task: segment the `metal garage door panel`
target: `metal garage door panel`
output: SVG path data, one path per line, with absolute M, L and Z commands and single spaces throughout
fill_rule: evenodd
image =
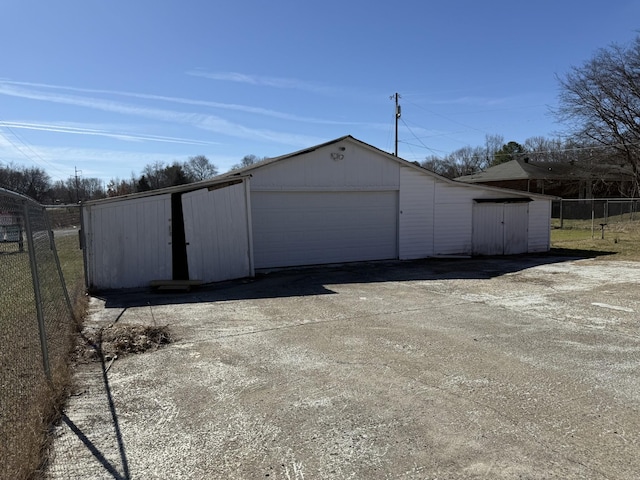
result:
M 374 260 L 397 258 L 397 191 L 380 192 L 252 192 L 252 213 L 255 267 L 263 268 Z

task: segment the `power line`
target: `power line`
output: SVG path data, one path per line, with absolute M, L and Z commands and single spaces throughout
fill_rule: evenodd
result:
M 423 110 L 432 115 L 440 117 L 450 122 L 455 123 L 469 129 L 477 131 L 486 135 L 489 133 L 483 130 L 482 130 L 452 119 L 436 112 L 431 111 L 414 102 L 408 102 L 410 103 L 418 108 Z
M 435 151 L 425 145 L 414 133 L 408 125 L 404 120 L 405 119 L 401 119 L 403 124 L 420 144 L 426 149 L 431 151 L 431 152 L 435 154 Z
M 26 149 L 31 152 L 31 154 L 41 161 L 40 162 L 36 161 L 25 152 L 22 147 L 18 146 L 9 136 L 4 135 L 3 138 L 7 140 L 10 144 L 28 160 L 35 164 L 39 163 L 48 165 L 49 167 L 67 177 L 68 175 L 61 171 L 53 164 L 45 159 L 39 154 L 19 135 L 4 121 L 0 119 L 0 127 L 1 127 L 9 131 L 22 145 Z M 55 177 L 61 180 L 65 180 L 61 177 Z

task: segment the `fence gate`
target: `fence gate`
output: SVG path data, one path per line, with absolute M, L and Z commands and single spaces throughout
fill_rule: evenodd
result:
M 492 199 L 491 201 L 481 200 L 476 200 L 473 206 L 473 255 L 502 255 L 526 253 L 528 249 L 528 223 L 529 215 L 528 202 L 517 201 L 512 199 L 498 200 Z

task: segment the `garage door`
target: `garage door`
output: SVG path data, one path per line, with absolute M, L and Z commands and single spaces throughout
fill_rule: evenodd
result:
M 397 191 L 379 192 L 251 192 L 255 268 L 264 268 L 373 260 L 397 258 L 397 226 L 398 222 Z

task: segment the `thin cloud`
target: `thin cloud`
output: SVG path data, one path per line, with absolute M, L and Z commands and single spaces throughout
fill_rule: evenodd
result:
M 197 70 L 186 71 L 188 75 L 206 78 L 213 80 L 247 84 L 258 86 L 265 86 L 274 88 L 299 90 L 317 94 L 333 94 L 338 93 L 338 89 L 318 84 L 297 79 L 252 75 L 244 74 L 236 72 L 208 72 Z
M 249 128 L 226 120 L 220 117 L 207 114 L 178 112 L 171 110 L 137 106 L 130 104 L 96 98 L 45 92 L 17 87 L 9 84 L 0 82 L 0 94 L 9 96 L 89 108 L 108 112 L 141 117 L 171 123 L 177 123 L 232 137 L 247 139 L 253 139 L 258 138 L 279 143 L 302 146 L 313 144 L 319 139 L 314 137 L 276 132 L 270 130 Z
M 0 86 L 2 84 L 26 87 L 42 88 L 80 93 L 84 93 L 110 95 L 149 100 L 154 100 L 180 104 L 213 108 L 232 111 L 236 111 L 253 114 L 290 121 L 318 124 L 331 125 L 358 125 L 358 122 L 349 122 L 329 120 L 295 115 L 280 111 L 245 105 L 218 102 L 150 94 L 103 89 L 94 89 L 75 87 L 29 82 L 23 82 L 0 79 Z
M 0 121 L 0 127 L 3 127 L 51 132 L 95 136 L 100 136 L 128 141 L 150 141 L 168 143 L 195 145 L 214 145 L 218 143 L 212 142 L 188 139 L 176 137 L 152 135 L 147 135 L 113 132 L 104 130 L 79 127 L 73 127 L 56 124 L 45 124 L 18 122 Z

